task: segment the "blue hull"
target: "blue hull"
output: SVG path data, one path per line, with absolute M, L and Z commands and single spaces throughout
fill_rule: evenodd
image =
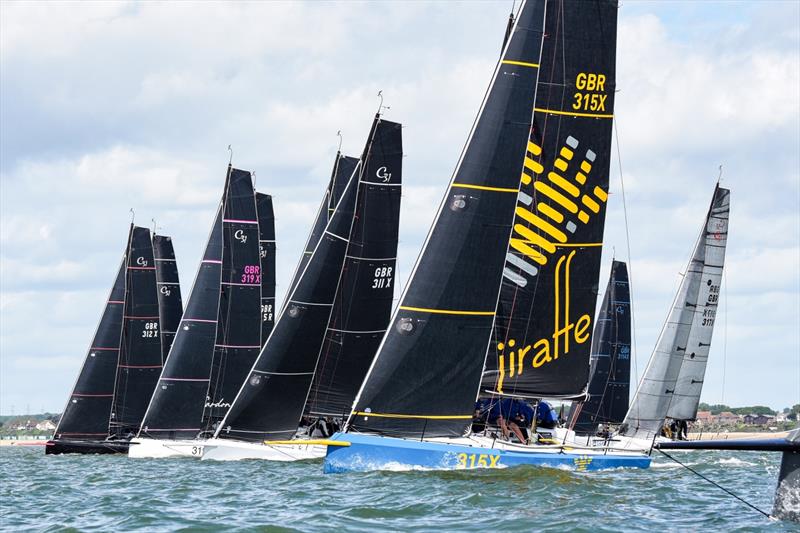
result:
M 505 468 L 522 465 L 534 465 L 573 471 L 588 471 L 619 468 L 649 468 L 651 460 L 647 455 L 595 454 L 516 451 L 473 446 L 401 439 L 359 434 L 337 433 L 331 439 L 350 443 L 350 446 L 328 446 L 324 467 L 324 473 L 358 472 L 380 470 L 411 470 L 415 469 L 450 470 L 485 468 Z

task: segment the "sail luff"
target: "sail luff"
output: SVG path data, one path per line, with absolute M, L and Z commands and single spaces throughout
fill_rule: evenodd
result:
M 94 439 L 103 439 L 108 436 L 108 430 L 122 327 L 125 287 L 125 269 L 127 252 L 126 248 L 102 313 L 83 363 L 54 432 L 54 438 L 71 437 L 80 437 Z
M 717 185 L 701 239 L 704 249 L 700 288 L 694 310 L 691 328 L 672 399 L 667 412 L 667 418 L 683 420 L 695 420 L 705 375 L 718 307 L 727 240 L 728 230 L 730 191 Z
M 530 127 L 542 37 L 543 4 L 522 3 L 510 38 L 492 76 L 490 84 L 447 190 L 382 343 L 357 396 L 348 423 L 348 429 L 394 436 L 454 436 L 463 434 L 472 416 L 473 404 L 491 330 L 502 267 L 502 255 L 508 241 L 509 219 L 517 196 Z

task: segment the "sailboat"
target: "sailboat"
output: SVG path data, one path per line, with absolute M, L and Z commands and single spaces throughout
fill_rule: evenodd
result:
M 304 411 L 316 427 L 331 424 L 346 415 L 389 322 L 395 278 L 402 163 L 401 125 L 376 115 L 365 150 L 294 290 L 290 295 L 274 330 L 214 438 L 205 444 L 203 459 L 232 460 L 250 458 L 284 461 L 323 457 L 325 441 L 311 438 L 308 432 L 297 435 Z
M 256 204 L 259 227 L 259 252 L 261 271 L 261 342 L 262 348 L 274 326 L 276 275 L 276 257 L 275 224 L 272 196 L 264 193 L 256 192 Z
M 622 421 L 629 406 L 631 340 L 631 307 L 627 263 L 613 260 L 608 285 L 604 295 L 600 313 L 597 319 L 592 338 L 590 379 L 587 399 L 582 402 L 573 402 L 568 418 L 567 426 L 574 430 L 577 435 L 596 435 L 599 431 L 608 432 L 612 426 L 618 426 Z
M 159 333 L 163 329 L 159 308 L 170 306 L 159 298 L 154 250 L 149 229 L 131 224 L 125 253 L 92 343 L 53 437 L 46 445 L 46 454 L 77 453 L 126 453 L 130 440 L 139 424 L 163 363 L 163 345 L 165 338 Z
M 251 173 L 228 165 L 224 190 L 190 296 L 167 360 L 151 398 L 129 453 L 130 457 L 165 457 L 198 454 L 197 439 L 212 432 L 225 414 L 236 391 L 261 348 L 261 288 L 262 280 L 259 224 Z
M 590 324 L 594 314 L 607 192 L 613 110 L 617 6 L 616 1 L 529 0 L 521 4 L 470 136 L 395 314 L 354 404 L 344 432 L 333 435 L 325 460 L 326 473 L 404 468 L 443 469 L 502 468 L 525 463 L 584 471 L 602 468 L 650 466 L 647 454 L 545 444 L 519 444 L 470 431 L 477 396 L 483 395 L 582 397 L 588 384 Z M 515 307 L 517 289 L 524 289 L 521 308 Z
M 683 420 L 695 420 L 710 348 L 719 300 L 728 231 L 730 191 L 717 184 L 701 231 L 667 319 L 663 327 L 656 346 L 616 438 L 625 446 L 647 449 L 660 434 L 667 417 Z

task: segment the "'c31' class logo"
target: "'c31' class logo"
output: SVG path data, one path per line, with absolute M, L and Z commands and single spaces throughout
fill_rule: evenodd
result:
M 140 266 L 146 266 L 148 265 L 148 261 L 143 257 L 141 256 L 136 259 L 136 264 Z
M 385 183 L 389 182 L 392 174 L 388 172 L 387 166 L 383 166 L 376 170 L 376 177 L 380 179 Z
M 245 235 L 244 231 L 240 229 L 234 233 L 234 238 L 242 243 L 246 243 L 247 241 L 247 235 Z

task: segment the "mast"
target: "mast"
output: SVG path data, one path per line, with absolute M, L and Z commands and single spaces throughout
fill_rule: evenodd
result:
M 160 321 L 159 328 L 161 337 L 162 363 L 166 360 L 176 333 L 183 311 L 183 307 L 177 265 L 171 237 L 153 234 L 153 247 L 158 289 L 158 301 Z
M 711 273 L 705 266 L 708 239 L 715 240 L 714 234 L 724 227 L 727 233 L 727 218 L 719 218 L 715 215 L 727 215 L 729 190 L 717 187 L 702 231 L 697 241 L 671 310 L 621 428 L 620 432 L 626 436 L 651 439 L 659 434 L 673 399 L 682 365 L 685 358 L 702 360 L 702 366 L 693 366 L 692 371 L 704 370 L 712 329 L 707 325 L 702 335 L 691 335 L 697 314 L 701 322 L 706 309 L 704 304 L 709 301 L 714 278 L 708 277 Z M 711 265 L 722 265 L 722 260 L 717 252 Z M 699 384 L 685 383 L 693 388 L 699 399 Z M 721 276 L 721 267 L 716 267 L 715 274 Z M 699 345 L 704 338 L 709 342 L 704 346 Z M 685 389 L 685 398 L 689 398 L 689 390 Z M 719 282 L 713 294 L 718 295 Z M 685 378 L 694 379 L 688 371 Z M 701 295 L 706 299 L 700 304 Z M 688 400 L 684 405 L 692 407 Z M 713 304 L 717 305 L 715 295 Z M 704 283 L 707 289 L 702 289 Z
M 588 390 L 589 398 L 583 403 L 574 402 L 569 415 L 570 425 L 577 434 L 595 434 L 599 424 L 621 424 L 628 409 L 630 381 L 631 315 L 630 294 L 627 268 L 625 262 L 613 261 L 609 280 L 592 338 L 590 381 Z
M 54 439 L 71 438 L 101 440 L 107 437 L 121 336 L 125 291 L 126 253 L 123 257 L 90 346 L 81 369 L 58 424 L 54 432 Z
M 615 82 L 617 7 L 615 0 L 567 1 L 549 0 L 533 124 L 505 262 L 494 333 L 487 358 L 482 384 L 483 393 L 538 398 L 584 398 L 589 377 L 592 322 L 595 314 L 608 192 Z
M 112 437 L 127 438 L 137 431 L 162 368 L 161 339 L 159 325 L 159 306 L 155 264 L 150 229 L 133 225 L 126 262 L 126 288 L 121 340 L 115 387 L 109 426 L 109 433 Z
M 399 186 L 402 151 L 400 140 L 401 125 L 375 117 L 362 160 L 366 163 L 357 166 L 319 242 L 280 317 L 273 332 L 216 435 L 221 438 L 255 441 L 292 438 L 295 434 L 305 405 L 336 298 L 355 220 L 367 222 L 374 212 L 366 210 L 365 191 L 379 187 L 390 188 Z
M 267 194 L 256 192 L 256 202 L 259 225 L 259 245 L 261 272 L 262 279 L 261 288 L 261 347 L 265 343 L 274 326 L 276 279 L 276 256 L 275 223 L 272 196 Z
M 701 281 L 691 328 L 672 399 L 667 414 L 668 418 L 695 421 L 704 379 L 718 307 L 728 234 L 729 208 L 730 191 L 717 185 L 701 239 L 704 258 L 702 266 Z

